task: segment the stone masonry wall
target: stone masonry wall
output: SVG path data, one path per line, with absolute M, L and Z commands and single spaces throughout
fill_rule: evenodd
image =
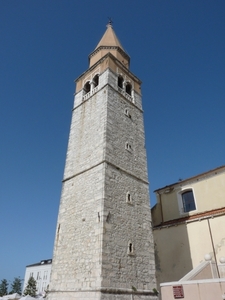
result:
M 103 213 L 104 181 L 104 170 L 102 162 L 103 161 L 105 145 L 106 107 L 106 95 L 104 90 L 101 90 L 90 98 L 83 102 L 73 110 L 64 175 L 64 179 L 62 191 L 55 240 L 50 287 L 49 299 L 59 299 L 59 292 L 63 292 L 60 298 L 67 292 L 82 289 L 95 289 L 101 287 L 101 268 L 102 230 L 100 221 Z M 77 96 L 80 102 L 80 93 Z
M 108 90 L 107 117 L 107 131 L 106 136 L 107 140 L 106 147 L 106 160 L 133 174 L 138 177 L 147 182 L 147 169 L 145 145 L 143 119 L 143 113 L 130 101 L 123 97 L 120 93 L 109 87 Z M 130 149 L 126 150 L 126 144 L 130 144 Z M 129 116 L 125 113 L 128 112 Z
M 79 289 L 92 289 L 101 286 L 100 277 L 101 279 L 101 265 L 102 233 L 100 220 L 103 210 L 102 202 L 104 191 L 104 172 L 102 164 L 65 182 L 63 186 L 60 208 L 58 219 L 51 278 L 51 283 L 50 290 L 71 291 Z
M 151 290 L 155 287 L 155 274 L 154 251 L 153 237 L 151 227 L 151 217 L 149 205 L 149 193 L 147 179 L 147 167 L 144 134 L 142 111 L 113 89 L 110 84 L 108 90 L 106 141 L 106 162 L 104 214 L 108 216 L 104 224 L 102 269 L 102 275 L 103 279 L 102 286 L 105 287 L 128 289 Z M 134 253 L 128 254 L 128 246 L 131 241 L 134 248 Z M 127 141 L 132 147 L 127 150 L 125 146 Z M 130 193 L 131 201 L 127 202 L 127 194 Z
M 102 286 L 105 287 L 128 289 L 134 288 L 140 290 L 152 290 L 155 286 L 155 270 L 153 246 L 153 239 L 151 231 L 151 218 L 149 212 L 148 185 L 144 184 L 136 179 L 108 165 L 106 171 L 105 199 L 104 204 L 104 215 L 108 216 L 104 223 L 103 247 L 102 266 L 102 275 L 103 279 Z M 133 244 L 134 252 L 129 254 L 129 241 Z M 128 190 L 131 196 L 131 202 L 127 202 L 127 197 L 126 197 Z
M 117 78 L 113 72 L 106 70 L 99 78 L 100 85 L 98 91 L 85 101 L 81 101 L 81 92 L 76 95 L 79 105 L 74 106 L 69 139 L 59 213 L 57 225 L 51 278 L 49 290 L 48 300 L 97 299 L 107 300 L 114 299 L 128 300 L 147 299 L 157 299 L 149 294 L 155 286 L 155 271 L 149 202 L 149 195 L 147 177 L 147 167 L 144 134 L 143 119 L 141 107 L 141 99 L 137 94 L 139 108 L 120 93 L 117 89 Z M 130 246 L 133 250 L 129 253 Z
M 88 169 L 99 163 L 103 161 L 103 155 L 105 147 L 104 145 L 105 141 L 106 108 L 106 97 L 105 90 L 101 90 L 96 94 L 95 94 L 89 99 L 85 101 L 78 107 L 73 110 L 73 115 L 71 123 L 70 133 L 67 154 L 66 159 L 66 163 L 64 175 L 64 179 L 65 179 Z

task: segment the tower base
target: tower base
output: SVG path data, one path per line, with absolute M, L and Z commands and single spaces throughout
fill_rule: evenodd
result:
M 68 292 L 70 291 L 60 292 L 62 291 L 56 292 L 49 292 L 48 297 L 47 295 L 47 300 L 158 300 L 158 297 L 151 291 L 134 291 L 122 289 L 100 289 L 98 290 L 86 290 L 74 291 Z

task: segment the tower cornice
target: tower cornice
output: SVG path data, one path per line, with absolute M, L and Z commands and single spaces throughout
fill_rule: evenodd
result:
M 105 50 L 107 51 L 107 50 L 110 52 L 107 53 L 111 54 L 110 51 L 115 51 L 119 52 L 125 60 L 124 63 L 117 58 L 118 62 L 119 60 L 121 64 L 122 62 L 122 65 L 127 64 L 127 68 L 129 68 L 130 60 L 130 58 L 128 54 L 122 49 L 118 46 L 101 46 L 97 48 L 89 55 L 89 64 L 91 61 L 92 57 L 93 57 L 98 53 Z M 105 56 L 104 54 L 103 58 Z
M 143 82 L 127 68 L 126 67 L 122 62 L 115 57 L 112 53 L 108 52 L 99 60 L 93 65 L 91 66 L 78 77 L 74 80 L 76 82 L 83 76 L 88 72 L 93 70 L 107 58 L 109 57 L 110 58 L 115 61 L 115 63 L 119 65 L 126 73 L 132 75 L 132 77 L 136 78 L 136 81 L 139 81 L 140 84 Z
M 125 169 L 118 166 L 114 164 L 109 161 L 104 159 L 105 160 L 102 160 L 96 164 L 90 167 L 72 175 L 63 179 L 62 182 L 65 182 L 78 176 L 93 169 L 102 164 L 104 164 L 109 165 L 115 169 L 116 169 L 122 172 L 127 174 L 129 176 L 135 178 L 135 179 L 140 181 L 145 184 L 149 185 L 149 182 L 143 178 L 136 176 L 134 173 L 126 171 Z

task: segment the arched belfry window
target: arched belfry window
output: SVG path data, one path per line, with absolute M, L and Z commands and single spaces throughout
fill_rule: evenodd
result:
M 124 80 L 122 76 L 120 74 L 118 77 L 118 88 L 119 86 L 122 90 L 123 88 L 123 84 Z
M 99 74 L 96 74 L 93 79 L 93 82 L 94 88 L 99 85 Z
M 83 90 L 84 90 L 84 94 L 85 94 L 89 93 L 91 88 L 90 83 L 89 81 L 85 83 Z
M 126 93 L 130 95 L 131 96 L 132 89 L 132 85 L 128 82 L 126 85 L 126 90 L 125 88 Z

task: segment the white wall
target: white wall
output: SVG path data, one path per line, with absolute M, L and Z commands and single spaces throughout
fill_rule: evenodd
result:
M 50 260 L 41 261 L 40 264 L 36 264 L 32 265 L 26 267 L 23 290 L 24 291 L 27 285 L 29 278 L 32 277 L 36 280 L 37 286 L 37 294 L 44 294 L 45 290 L 46 290 L 49 283 L 51 270 L 52 262 L 51 258 Z

